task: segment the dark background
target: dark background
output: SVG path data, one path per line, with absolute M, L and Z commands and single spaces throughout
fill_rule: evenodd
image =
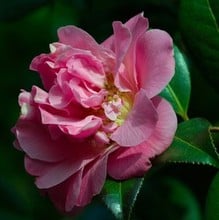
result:
M 145 16 L 149 18 L 151 28 L 158 28 L 168 31 L 178 46 L 186 51 L 190 65 L 192 84 L 192 92 L 189 117 L 204 117 L 217 124 L 218 114 L 217 106 L 219 106 L 218 94 L 203 77 L 198 66 L 191 60 L 181 33 L 178 16 L 180 0 L 110 0 L 106 1 L 96 0 L 13 0 L 0 0 L 0 90 L 0 101 L 1 105 L 0 116 L 0 210 L 0 219 L 24 220 L 53 219 L 73 219 L 59 214 L 50 203 L 48 199 L 41 196 L 35 187 L 33 178 L 25 173 L 23 165 L 23 153 L 14 149 L 12 143 L 14 138 L 10 131 L 19 116 L 19 107 L 16 100 L 21 89 L 29 90 L 33 84 L 41 85 L 37 73 L 29 71 L 29 65 L 34 56 L 49 51 L 48 44 L 57 40 L 56 29 L 61 26 L 70 24 L 79 26 L 89 33 L 100 43 L 112 34 L 112 23 L 115 19 L 124 22 L 133 16 L 143 11 Z M 163 168 L 146 183 L 138 200 L 134 215 L 136 219 L 173 219 L 196 220 L 200 219 L 203 211 L 207 189 L 215 171 L 213 168 L 187 165 L 171 165 Z M 113 219 L 111 213 L 98 202 L 94 202 L 84 210 L 77 219 Z M 182 194 L 189 194 L 186 198 L 188 204 L 183 200 Z M 173 193 L 176 197 L 172 198 Z

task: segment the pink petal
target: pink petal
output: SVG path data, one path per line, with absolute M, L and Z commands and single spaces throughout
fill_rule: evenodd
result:
M 70 83 L 70 86 L 74 95 L 74 97 L 75 101 L 82 105 L 82 106 L 86 108 L 93 107 L 100 105 L 101 105 L 106 93 L 103 89 L 99 91 L 96 91 L 90 87 L 84 82 L 79 84 L 78 82 L 72 80 Z
M 113 51 L 114 53 L 115 51 L 114 36 L 115 35 L 111 35 L 111 36 L 101 43 L 102 46 Z
M 121 65 L 123 65 L 124 60 L 129 50 L 133 40 L 130 30 L 124 25 L 120 22 L 115 22 L 113 23 L 114 33 L 115 52 L 116 56 L 116 65 L 115 74 L 116 72 L 115 81 L 116 85 L 119 89 L 122 88 L 124 89 L 125 84 L 129 86 L 125 89 L 130 89 L 134 91 L 136 90 L 137 82 L 136 77 L 133 71 L 129 71 L 129 69 L 127 65 L 125 65 L 125 71 L 121 71 Z M 131 60 L 132 64 L 134 60 Z M 131 66 L 130 62 L 127 64 L 130 64 Z
M 36 86 L 33 86 L 31 92 L 31 94 L 35 103 L 42 104 L 48 104 L 48 93 L 43 90 L 40 88 Z
M 49 169 L 53 166 L 54 166 L 54 163 L 51 163 L 43 161 L 32 159 L 28 156 L 26 154 L 24 160 L 24 165 L 27 172 L 31 175 L 35 176 L 39 176 L 43 175 L 48 172 Z
M 97 149 L 91 146 L 89 142 L 85 143 L 77 142 L 73 142 L 71 148 L 65 153 L 68 155 L 63 161 L 55 162 L 46 162 L 29 158 L 30 157 L 26 156 L 25 161 L 25 167 L 28 173 L 32 175 L 36 176 L 36 184 L 38 188 L 43 189 L 47 189 L 57 185 L 63 182 L 76 173 L 80 170 L 87 166 L 93 163 L 92 161 L 96 161 L 96 158 L 102 153 L 102 149 L 97 150 Z
M 55 164 L 48 169 L 42 175 L 36 178 L 36 182 L 35 182 L 38 188 L 42 189 L 46 189 L 54 186 L 65 181 L 68 178 L 74 174 L 82 168 L 88 163 L 94 159 L 92 158 L 86 158 L 88 159 L 80 158 L 81 159 L 75 158 L 74 155 L 72 159 L 65 160 L 59 163 Z
M 89 50 L 95 50 L 99 48 L 99 46 L 93 38 L 93 37 L 83 30 L 75 26 L 73 26 L 69 25 L 69 26 L 62 27 L 58 29 L 58 33 L 59 41 L 64 44 L 72 46 L 74 48 Z
M 158 118 L 159 116 L 158 122 L 154 131 L 150 137 L 146 142 L 145 144 L 147 147 L 148 150 L 149 148 L 148 154 L 149 157 L 153 157 L 160 154 L 166 150 L 170 145 L 174 137 L 177 127 L 177 118 L 175 113 L 172 107 L 169 102 L 168 103 L 165 99 L 158 97 L 156 97 L 152 99 L 152 101 L 158 113 Z
M 148 28 L 148 20 L 143 17 L 143 13 L 137 15 L 124 24 L 120 22 L 113 22 L 114 35 L 113 35 L 101 44 L 104 46 L 111 49 L 115 52 L 116 56 L 116 68 L 115 73 L 116 71 L 115 82 L 116 86 L 121 89 L 128 89 L 134 91 L 138 91 L 137 84 L 138 84 L 135 71 L 135 48 L 136 42 L 139 36 L 143 34 Z M 124 62 L 126 70 L 121 70 L 121 65 Z
M 106 155 L 105 155 L 100 158 L 97 158 L 97 159 L 86 166 L 83 172 L 83 176 L 82 181 L 80 187 L 80 192 L 79 197 L 77 201 L 77 206 L 84 206 L 88 204 L 91 201 L 92 197 L 100 193 L 101 190 L 105 181 L 107 172 L 106 173 L 107 165 L 107 160 L 108 156 Z
M 89 94 L 91 95 L 86 97 L 86 98 L 79 100 L 81 101 L 81 105 L 86 108 L 90 108 L 95 107 L 93 108 L 100 106 L 104 99 L 105 95 L 106 92 L 103 90 L 98 93 L 94 94 Z
M 142 13 L 138 15 L 129 20 L 125 25 L 125 26 L 129 28 L 130 33 L 131 31 L 132 40 L 129 49 L 126 54 L 124 58 L 123 62 L 126 68 L 126 72 L 125 75 L 120 73 L 119 75 L 120 83 L 121 84 L 125 77 L 126 78 L 129 80 L 129 81 L 131 85 L 130 89 L 135 92 L 139 90 L 137 77 L 136 72 L 136 67 L 135 69 L 136 61 L 136 52 L 135 54 L 136 48 L 136 43 L 139 37 L 147 31 L 149 25 L 148 22 L 147 18 L 145 18 L 143 17 L 143 13 Z
M 52 188 L 48 189 L 49 196 L 59 210 L 67 212 L 71 212 L 73 210 L 86 205 L 90 202 L 94 195 L 99 194 L 103 186 L 104 182 L 106 178 L 106 166 L 107 156 L 103 156 L 105 157 L 99 158 L 89 164 L 83 169 L 82 169 L 75 174 L 64 182 Z
M 135 38 L 148 29 L 148 19 L 144 17 L 143 18 L 143 13 L 141 13 L 137 15 L 128 20 L 124 25 L 134 37 Z M 112 36 L 105 40 L 101 45 L 102 45 L 107 48 L 108 48 L 115 52 L 115 46 L 114 41 L 115 36 L 113 34 Z M 114 30 L 116 30 L 115 28 Z
M 72 177 L 71 178 L 71 183 L 69 185 L 67 194 L 65 204 L 65 212 L 69 212 L 73 210 L 74 208 L 78 208 L 76 206 L 80 191 L 80 187 L 82 184 L 82 180 L 83 170 L 80 170 L 79 172 Z
M 71 212 L 75 205 L 80 192 L 80 188 L 82 175 L 82 170 L 78 172 L 77 173 L 58 185 L 48 189 L 46 192 L 47 192 L 50 198 L 56 207 L 58 209 L 63 212 Z
M 77 125 L 83 124 L 91 120 L 91 116 L 87 119 L 85 120 L 86 115 L 82 112 L 79 111 L 84 111 L 84 109 L 79 106 L 75 104 L 74 107 L 72 106 L 69 107 L 69 109 L 59 110 L 58 111 L 55 109 L 44 106 L 43 105 L 39 107 L 40 112 L 41 116 L 41 121 L 43 124 L 52 125 L 74 125 L 74 124 L 78 127 Z M 68 111 L 73 114 L 69 116 L 68 112 Z
M 171 79 L 174 73 L 173 43 L 171 37 L 164 31 L 154 29 L 148 31 L 138 39 L 136 47 L 136 70 L 139 82 L 140 87 L 145 89 L 149 98 L 153 97 L 163 90 L 163 89 L 168 83 Z
M 76 122 L 75 122 L 70 125 L 60 125 L 59 127 L 63 132 L 67 134 L 72 135 L 78 138 L 85 138 L 90 136 L 96 133 L 99 128 L 101 127 L 102 123 L 102 119 L 99 118 L 94 116 L 88 116 L 83 120 Z
M 153 104 L 148 98 L 145 91 L 142 89 L 136 94 L 133 107 L 127 118 L 123 124 L 111 135 L 111 139 L 121 146 L 135 146 L 147 140 L 148 138 L 152 133 L 156 125 L 158 118 L 158 116 L 156 110 L 153 105 Z
M 51 68 L 48 64 L 51 60 L 51 58 L 46 54 L 41 54 L 33 59 L 30 65 L 30 69 L 35 71 L 39 72 L 41 79 L 43 83 L 45 89 L 48 90 L 49 90 L 54 83 L 54 81 L 56 77 L 55 71 L 52 69 Z
M 17 150 L 22 151 L 22 150 L 17 140 L 14 140 L 13 145 Z M 12 127 L 11 132 L 15 134 L 15 132 L 13 128 Z
M 65 181 L 54 187 L 48 189 L 48 193 L 51 199 L 59 210 L 67 212 L 71 212 L 78 209 L 80 207 L 87 205 L 91 201 L 92 197 L 100 192 L 106 178 L 106 166 L 107 156 L 102 157 L 92 162 L 72 176 Z
M 105 75 L 103 67 L 101 62 L 96 57 L 91 54 L 88 55 L 86 54 L 81 53 L 76 55 L 71 59 L 68 60 L 66 64 L 69 74 L 70 73 L 74 76 L 82 80 L 82 81 L 86 81 L 100 88 L 103 88 L 104 86 Z
M 22 120 L 20 119 L 17 123 L 15 129 L 16 127 L 16 136 L 19 143 L 19 145 L 22 149 L 30 158 L 50 162 L 54 162 L 59 161 L 65 158 L 66 156 L 66 150 L 67 150 L 69 146 L 66 146 L 66 142 L 62 140 L 56 141 L 52 141 L 52 140 L 48 132 L 45 128 L 44 126 L 40 125 L 33 121 Z
M 134 39 L 136 38 L 147 30 L 149 26 L 148 19 L 144 17 L 143 13 L 141 13 L 137 15 L 128 20 L 125 24 L 125 26 L 129 28 L 130 32 L 131 32 Z
M 83 137 L 89 136 L 97 131 L 98 129 L 102 124 L 102 119 L 93 115 L 89 115 L 84 118 L 77 117 L 75 114 L 75 118 L 71 117 L 65 117 L 61 115 L 59 115 L 55 112 L 51 112 L 46 110 L 47 109 L 40 108 L 40 110 L 42 121 L 43 124 L 52 125 L 58 125 L 58 126 L 62 132 L 75 136 L 82 138 Z
M 134 146 L 136 147 L 124 148 L 120 147 L 120 148 L 109 155 L 108 164 L 108 174 L 113 178 L 119 180 L 121 180 L 129 178 L 143 176 L 146 171 L 151 168 L 151 164 L 150 160 L 146 157 L 143 151 L 145 150 L 144 147 L 140 146 Z
M 165 100 L 160 98 L 161 97 L 157 97 L 152 100 L 158 113 L 158 118 L 159 118 L 153 133 L 145 142 L 137 146 L 128 148 L 120 148 L 114 152 L 109 155 L 108 164 L 108 174 L 112 177 L 120 180 L 138 176 L 142 176 L 151 166 L 150 159 L 160 154 L 167 149 L 170 145 L 173 139 L 177 126 L 177 119 L 175 113 L 172 108 L 170 104 Z
M 57 84 L 53 85 L 49 91 L 48 98 L 49 96 L 49 101 L 50 103 L 53 107 L 61 109 L 67 106 L 71 101 L 73 97 L 72 91 L 71 90 L 66 82 L 65 82 L 63 86 L 65 88 L 64 90 L 58 85 Z
M 24 91 L 22 91 L 19 95 L 19 104 L 21 108 L 21 113 L 20 118 L 23 119 L 29 120 L 33 120 L 37 119 L 36 109 L 32 106 L 33 102 L 33 97 L 32 99 L 31 93 Z M 14 132 L 16 130 L 15 128 Z
M 114 36 L 115 49 L 116 59 L 116 71 L 115 69 L 116 73 L 120 65 L 123 61 L 124 57 L 126 54 L 129 48 L 131 41 L 132 37 L 130 32 L 122 23 L 117 21 L 118 22 L 113 22 Z
M 63 27 L 62 27 L 58 29 L 58 33 L 59 41 L 64 44 L 72 46 L 74 48 L 76 48 L 91 51 L 92 53 L 93 54 L 99 58 L 110 61 L 111 59 L 112 54 L 111 51 L 104 48 L 95 41 L 92 36 L 91 37 L 88 33 L 81 29 L 75 26 L 69 26 L 71 25 Z
M 31 95 L 32 94 L 23 90 L 19 95 L 18 100 L 20 106 L 24 105 L 22 104 L 30 103 L 32 99 Z

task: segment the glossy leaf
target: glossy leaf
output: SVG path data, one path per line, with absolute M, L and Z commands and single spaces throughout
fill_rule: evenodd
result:
M 219 75 L 219 67 L 218 63 L 219 57 L 219 36 L 218 15 L 219 13 L 218 0 L 181 0 L 180 17 L 180 22 L 181 32 L 188 46 L 190 51 L 197 62 L 196 62 L 203 74 L 214 84 L 216 89 L 218 89 Z
M 217 154 L 218 160 L 219 158 L 219 127 L 215 127 L 213 126 L 211 127 L 210 128 L 210 136 L 213 147 L 214 146 L 216 154 Z
M 208 196 L 207 195 L 206 210 L 206 220 L 218 220 L 219 218 L 219 173 L 217 173 L 213 180 L 209 189 Z
M 184 56 L 176 46 L 174 47 L 175 67 L 175 74 L 171 81 L 163 91 L 162 90 L 161 96 L 162 96 L 168 100 L 172 105 L 175 111 L 184 119 L 188 119 L 187 113 L 189 104 L 191 89 L 190 75 L 186 60 Z
M 210 136 L 209 129 L 211 126 L 209 122 L 203 119 L 198 118 L 196 119 L 189 120 L 180 124 L 178 128 L 173 142 L 166 152 L 156 159 L 159 162 L 169 162 L 190 163 L 208 165 L 219 168 L 219 162 L 216 150 L 213 144 Z
M 117 219 L 123 219 L 127 220 L 130 219 L 133 207 L 135 203 L 138 194 L 141 188 L 143 182 L 143 178 L 137 178 L 128 180 L 120 182 L 119 182 L 112 180 L 107 180 L 104 187 L 102 195 L 103 195 L 103 200 L 109 209 L 110 209 Z

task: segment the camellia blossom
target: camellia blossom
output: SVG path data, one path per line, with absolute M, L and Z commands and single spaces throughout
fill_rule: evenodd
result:
M 77 27 L 73 26 L 61 27 L 58 31 L 59 41 L 50 45 L 50 53 L 40 55 L 34 58 L 30 66 L 31 70 L 37 71 L 40 75 L 44 89 L 33 86 L 30 92 L 22 91 L 19 96 L 19 104 L 21 108 L 21 114 L 12 131 L 16 135 L 15 147 L 25 152 L 25 167 L 28 173 L 36 177 L 35 185 L 48 195 L 58 209 L 64 212 L 71 212 L 89 203 L 94 196 L 100 193 L 106 179 L 107 175 L 117 180 L 123 180 L 129 178 L 143 176 L 151 167 L 151 159 L 165 151 L 171 143 L 174 136 L 177 125 L 176 115 L 169 103 L 158 95 L 173 77 L 174 71 L 173 45 L 171 37 L 164 31 L 155 29 L 148 30 L 148 20 L 140 13 L 124 24 L 118 21 L 113 22 L 113 28 L 114 34 L 101 44 L 97 43 L 89 34 Z

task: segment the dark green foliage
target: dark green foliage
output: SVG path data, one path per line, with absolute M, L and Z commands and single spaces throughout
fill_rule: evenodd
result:
M 218 174 L 214 177 L 219 165 L 218 153 L 219 145 L 219 136 L 213 125 L 219 124 L 219 95 L 215 90 L 219 91 L 219 7 L 218 0 L 118 0 L 102 1 L 98 0 L 2 0 L 0 4 L 0 59 L 1 75 L 0 86 L 1 90 L 0 95 L 1 104 L 0 119 L 1 140 L 0 145 L 0 191 L 1 195 L 0 206 L 0 219 L 9 220 L 31 220 L 50 219 L 59 220 L 80 219 L 102 219 L 111 220 L 116 218 L 139 220 L 143 219 L 152 220 L 161 219 L 176 220 L 202 220 L 205 215 L 207 220 L 218 220 L 219 207 Z M 151 28 L 157 28 L 167 30 L 173 38 L 175 43 L 175 51 L 176 69 L 174 78 L 160 95 L 166 98 L 172 105 L 179 117 L 179 126 L 173 142 L 169 149 L 162 155 L 153 160 L 153 168 L 142 178 L 119 182 L 108 180 L 105 184 L 102 194 L 97 198 L 76 217 L 64 216 L 57 212 L 48 199 L 40 195 L 35 186 L 33 178 L 25 173 L 23 163 L 23 154 L 16 151 L 12 146 L 13 138 L 10 130 L 19 115 L 19 109 L 17 99 L 20 89 L 29 90 L 33 84 L 40 86 L 39 76 L 29 70 L 29 65 L 33 57 L 41 53 L 49 51 L 48 44 L 57 40 L 56 30 L 59 26 L 72 24 L 81 27 L 91 34 L 99 43 L 112 34 L 112 21 L 117 20 L 125 21 L 131 17 L 143 11 L 149 19 Z M 203 208 L 206 207 L 206 214 Z M 208 190 L 211 181 L 212 183 Z

